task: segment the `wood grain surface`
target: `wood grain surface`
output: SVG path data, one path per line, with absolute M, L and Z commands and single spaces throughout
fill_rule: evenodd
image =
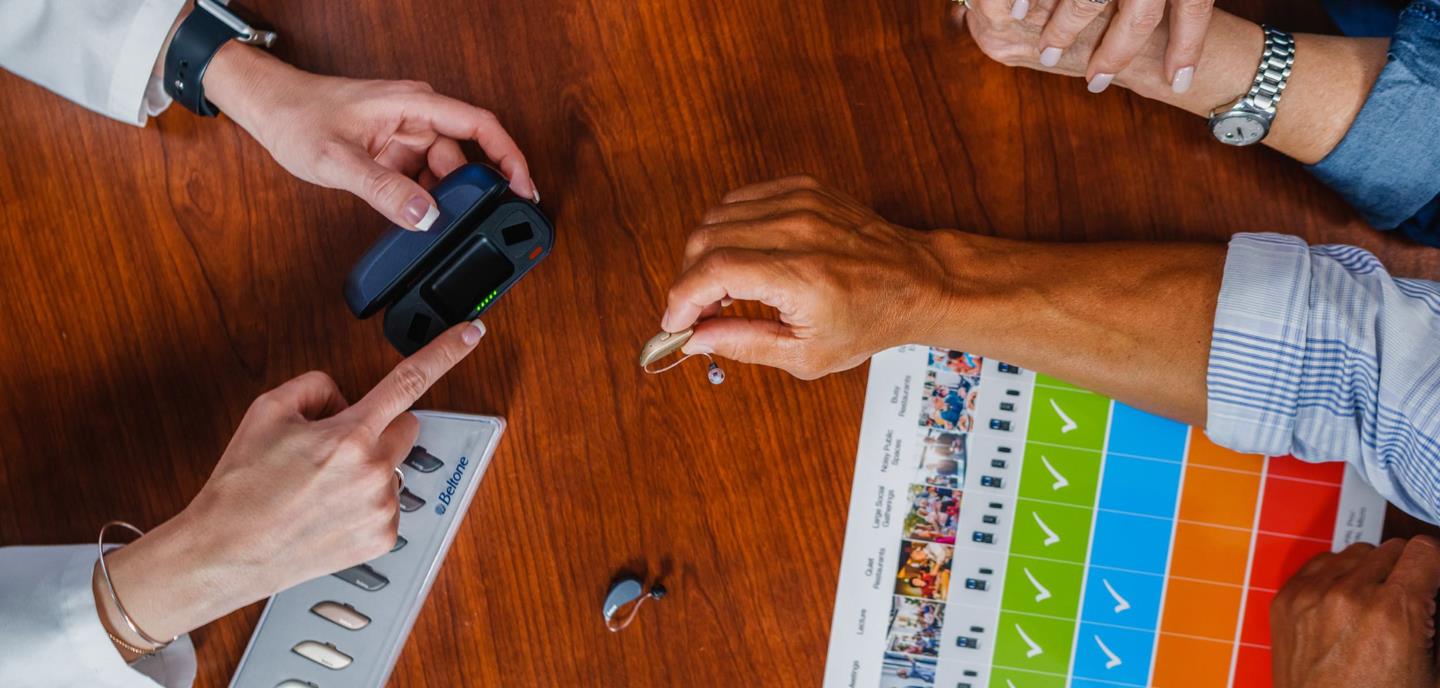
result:
M 808 171 L 853 193 L 899 224 L 1051 240 L 1222 240 L 1237 230 L 1277 230 L 1376 250 L 1398 274 L 1440 278 L 1440 254 L 1370 230 L 1296 164 L 1270 151 L 1218 147 L 1197 119 L 1117 90 L 1091 97 L 1081 82 L 993 65 L 948 21 L 946 2 L 837 0 L 421 1 L 250 1 L 285 34 L 279 54 L 312 72 L 425 80 L 444 92 L 493 109 L 525 150 L 560 236 L 553 257 L 486 317 L 492 332 L 479 351 L 433 390 L 423 407 L 506 415 L 511 426 L 391 680 L 395 686 L 818 686 L 825 656 L 865 385 L 864 368 L 807 384 L 773 371 L 732 365 L 728 383 L 712 388 L 697 369 L 648 378 L 634 366 L 638 346 L 653 334 L 689 228 L 730 187 Z M 110 517 L 151 527 L 180 510 L 201 487 L 251 398 L 308 369 L 328 370 L 353 399 L 397 361 L 376 323 L 353 320 L 339 296 L 344 274 L 385 223 L 357 199 L 294 181 L 232 122 L 198 119 L 175 107 L 143 130 L 108 121 L 12 76 L 0 74 L 0 210 L 8 245 L 0 254 L 0 424 L 0 544 L 83 543 Z M 620 635 L 602 628 L 598 603 L 613 574 L 625 568 L 663 577 L 673 593 Z M 261 609 L 257 604 L 196 632 L 202 687 L 226 686 Z M 1253 0 L 1228 9 L 1302 30 L 1328 29 L 1312 2 Z

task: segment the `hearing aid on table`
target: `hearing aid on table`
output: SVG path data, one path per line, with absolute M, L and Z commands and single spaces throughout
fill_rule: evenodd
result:
M 658 583 L 648 586 L 638 579 L 626 576 L 615 581 L 611 586 L 602 604 L 602 617 L 608 630 L 615 632 L 622 630 L 632 623 L 642 605 L 649 600 L 660 600 L 667 594 L 667 590 Z
M 693 336 L 695 330 L 691 328 L 677 333 L 663 332 L 653 337 L 643 346 L 639 359 L 640 365 L 645 372 L 651 374 L 659 374 L 674 368 L 697 354 L 686 355 L 664 367 L 657 369 L 651 369 L 653 364 L 679 351 Z M 707 377 L 712 384 L 718 385 L 725 381 L 725 374 L 710 354 L 698 354 L 710 360 Z

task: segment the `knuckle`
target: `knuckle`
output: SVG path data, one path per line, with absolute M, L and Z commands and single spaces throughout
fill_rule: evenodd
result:
M 388 197 L 398 190 L 398 175 L 391 174 L 389 170 L 382 167 L 375 167 L 366 171 L 362 184 L 370 196 L 377 198 Z
M 999 32 L 991 31 L 986 31 L 975 36 L 975 42 L 982 53 L 992 60 L 1011 67 L 1015 56 L 1014 43 Z
M 332 446 L 332 455 L 343 459 L 362 458 L 368 456 L 372 442 L 368 434 L 358 426 L 351 426 L 345 428 L 334 440 Z
M 704 227 L 694 230 L 687 239 L 685 250 L 685 255 L 693 257 L 701 255 L 710 248 L 713 242 L 714 234 L 714 230 Z
M 1398 583 L 1387 581 L 1377 587 L 1370 604 L 1365 604 L 1364 608 L 1372 613 L 1388 616 L 1409 611 L 1412 604 L 1412 595 L 1406 587 Z
M 407 360 L 399 364 L 394 371 L 395 385 L 399 392 L 409 399 L 419 398 L 429 388 L 429 377 L 421 367 Z
M 1182 19 L 1189 20 L 1203 20 L 1208 19 L 1212 12 L 1214 0 L 1187 0 L 1179 4 L 1178 11 Z
M 482 108 L 476 108 L 475 116 L 478 128 L 483 129 L 489 129 L 499 127 L 500 123 L 499 119 L 492 111 Z
M 799 188 L 806 189 L 818 189 L 822 187 L 820 181 L 813 176 L 808 174 L 800 174 L 792 177 L 791 179 Z
M 1137 33 L 1149 34 L 1157 28 L 1163 19 L 1164 15 L 1164 5 L 1152 3 L 1144 3 L 1131 13 L 1126 24 L 1129 29 Z
M 816 207 L 802 207 L 788 213 L 788 219 L 801 228 L 813 232 L 818 232 L 828 227 L 829 223 Z
M 310 370 L 298 377 L 297 380 L 307 385 L 312 385 L 335 386 L 334 380 L 328 373 L 318 370 Z
M 247 413 L 267 417 L 272 417 L 278 415 L 282 410 L 283 406 L 275 390 L 270 390 L 257 396 L 251 404 Z

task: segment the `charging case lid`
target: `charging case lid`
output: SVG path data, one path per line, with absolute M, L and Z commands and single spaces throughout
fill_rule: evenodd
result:
M 404 285 L 409 277 L 422 271 L 433 256 L 448 244 L 447 240 L 466 226 L 472 217 L 502 197 L 508 189 L 508 183 L 499 173 L 484 165 L 471 163 L 463 166 L 444 178 L 431 192 L 437 202 L 440 214 L 432 228 L 425 232 L 412 231 L 393 224 L 357 263 L 347 278 L 344 289 L 345 299 L 351 311 L 359 318 L 368 318 L 386 305 Z

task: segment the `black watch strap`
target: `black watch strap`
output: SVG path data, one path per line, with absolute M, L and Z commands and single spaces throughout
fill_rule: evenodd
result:
M 172 39 L 164 64 L 164 89 L 173 99 L 192 111 L 203 116 L 213 117 L 219 114 L 219 110 L 204 97 L 202 81 L 205 72 L 216 52 L 227 42 L 241 35 L 237 31 L 203 8 L 197 6 L 180 25 Z

